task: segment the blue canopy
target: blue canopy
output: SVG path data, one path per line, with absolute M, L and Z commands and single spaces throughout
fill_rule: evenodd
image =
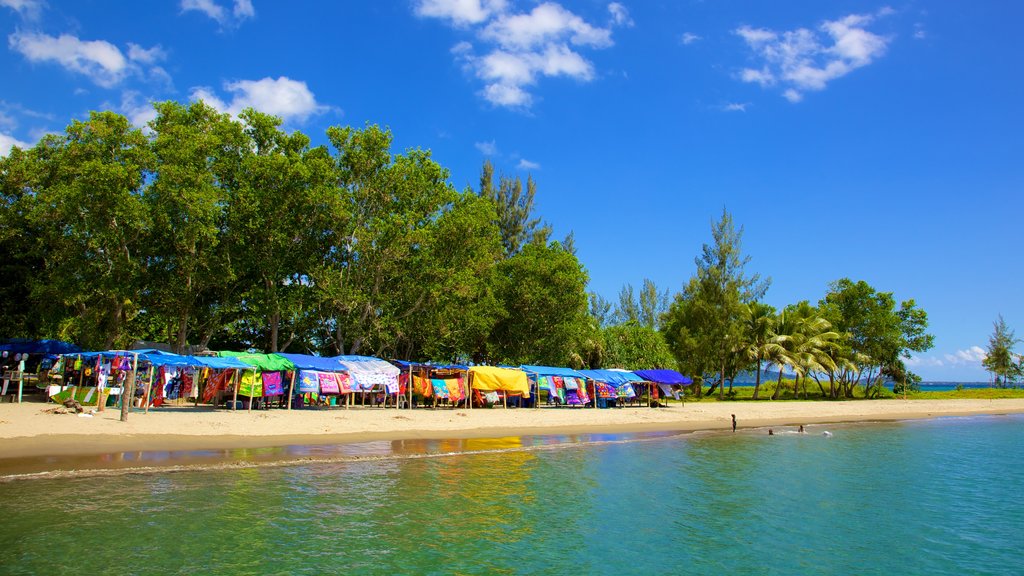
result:
M 202 366 L 215 369 L 250 369 L 253 367 L 233 357 L 194 356 L 193 358 L 198 366 Z
M 585 378 L 586 376 L 579 371 L 568 368 L 531 365 L 523 365 L 519 368 L 528 373 L 535 374 L 539 376 L 557 376 L 562 377 Z
M 12 339 L 0 344 L 0 351 L 5 351 L 11 354 L 25 353 L 34 354 L 45 354 L 49 355 L 60 354 L 68 354 L 80 352 L 83 350 L 76 345 L 58 340 L 47 339 L 41 340 Z
M 607 383 L 612 385 L 617 386 L 633 382 L 640 382 L 644 380 L 630 372 L 614 370 L 594 369 L 592 370 L 580 370 L 579 372 L 588 378 L 598 381 Z
M 283 353 L 279 352 L 275 354 L 284 358 L 292 362 L 298 370 L 309 370 L 339 372 L 344 371 L 345 367 L 335 358 L 328 358 L 310 355 Z
M 633 372 L 644 380 L 660 384 L 681 385 L 687 385 L 692 384 L 692 380 L 676 371 L 669 369 L 652 369 L 648 370 L 638 370 Z

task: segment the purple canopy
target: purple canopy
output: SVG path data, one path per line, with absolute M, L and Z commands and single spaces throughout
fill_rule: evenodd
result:
M 671 384 L 687 385 L 692 384 L 692 380 L 688 377 L 684 376 L 675 370 L 667 369 L 651 369 L 649 370 L 636 370 L 632 372 L 647 381 L 662 384 Z

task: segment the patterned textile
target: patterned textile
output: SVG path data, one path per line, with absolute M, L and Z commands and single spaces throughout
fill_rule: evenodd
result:
M 211 402 L 218 391 L 228 391 L 234 375 L 234 370 L 226 370 L 216 374 L 209 379 L 204 389 L 202 398 L 203 402 Z
M 263 387 L 261 379 L 259 377 L 259 373 L 253 370 L 243 370 L 240 384 L 238 394 L 243 396 L 247 396 L 251 398 L 258 397 L 263 395 Z
M 433 394 L 433 386 L 430 379 L 419 376 L 413 376 L 414 388 L 414 392 L 425 397 L 431 397 Z
M 325 394 L 339 394 L 341 393 L 337 377 L 335 373 L 323 372 L 319 372 L 318 377 L 320 393 Z
M 430 379 L 432 387 L 433 393 L 437 398 L 446 400 L 450 398 L 448 387 L 446 381 L 442 379 Z
M 319 383 L 318 372 L 306 370 L 300 370 L 298 378 L 297 386 L 299 394 L 315 393 L 319 391 Z
M 596 382 L 596 393 L 599 399 L 616 399 L 618 396 L 618 392 L 615 387 L 603 382 Z
M 632 384 L 631 383 L 627 383 L 617 387 L 616 390 L 619 398 L 625 398 L 631 399 L 636 397 L 636 393 Z
M 559 376 L 552 376 L 550 379 L 552 382 L 554 389 L 554 396 L 560 403 L 565 404 L 567 401 L 566 390 L 563 378 Z
M 459 377 L 457 378 L 450 378 L 443 380 L 446 382 L 448 391 L 449 399 L 456 402 L 461 401 L 465 399 L 465 391 L 463 378 Z
M 284 395 L 284 391 L 282 379 L 282 373 L 277 371 L 273 372 L 262 372 L 263 395 L 270 396 Z
M 369 390 L 382 388 L 390 394 L 394 394 L 399 391 L 398 376 L 401 370 L 387 362 L 378 359 L 370 358 L 362 360 L 348 358 L 341 358 L 341 363 L 346 367 L 353 381 L 355 390 Z

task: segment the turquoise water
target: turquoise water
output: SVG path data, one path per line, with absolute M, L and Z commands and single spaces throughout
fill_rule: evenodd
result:
M 377 443 L 364 448 L 367 459 L 286 466 L 26 480 L 0 483 L 0 574 L 448 574 L 1021 574 L 1024 568 L 1024 417 L 1002 416 L 835 427 L 809 427 L 806 435 L 752 431 L 726 435 L 643 437 L 603 436 Z M 421 456 L 455 451 L 443 457 Z

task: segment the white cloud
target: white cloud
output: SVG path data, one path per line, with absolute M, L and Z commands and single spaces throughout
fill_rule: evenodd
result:
M 979 346 L 975 345 L 967 349 L 958 350 L 954 353 L 944 355 L 944 359 L 947 363 L 955 365 L 960 364 L 978 364 L 986 358 L 987 354 L 985 350 Z
M 979 346 L 975 345 L 965 349 L 961 349 L 951 353 L 944 353 L 942 357 L 934 356 L 912 356 L 904 361 L 908 367 L 938 367 L 971 366 L 980 367 L 980 363 L 987 357 L 986 351 Z
M 74 36 L 67 34 L 55 37 L 40 33 L 27 33 L 15 32 L 9 36 L 9 45 L 11 49 L 19 52 L 32 62 L 41 62 L 54 61 L 69 70 L 88 76 L 99 86 L 110 87 L 121 81 L 128 71 L 128 61 L 119 49 L 111 43 L 102 40 L 84 41 Z
M 534 162 L 524 159 L 520 159 L 517 165 L 517 169 L 522 170 L 539 170 L 541 167 L 539 163 Z
M 243 80 L 225 83 L 224 89 L 232 95 L 230 102 L 226 102 L 208 88 L 204 87 L 193 88 L 191 96 L 195 100 L 201 99 L 219 111 L 235 115 L 239 114 L 243 109 L 251 107 L 261 112 L 281 117 L 286 121 L 304 122 L 310 116 L 326 112 L 331 107 L 317 103 L 314 95 L 305 82 L 291 79 L 283 76 L 275 79 L 269 77 L 258 80 Z
M 680 38 L 681 43 L 685 45 L 690 45 L 699 41 L 703 39 L 702 37 L 693 33 L 687 32 L 682 34 Z
M 415 5 L 415 13 L 422 17 L 430 17 L 450 20 L 455 26 L 464 26 L 472 24 L 478 24 L 487 20 L 494 14 L 504 11 L 506 7 L 506 0 L 418 0 Z
M 19 14 L 23 18 L 27 20 L 37 20 L 40 16 L 45 4 L 44 0 L 0 0 L 0 6 L 4 6 L 13 10 Z
M 146 129 L 148 123 L 157 117 L 157 112 L 153 105 L 153 99 L 142 98 L 138 92 L 129 90 L 123 93 L 119 111 L 130 120 L 135 127 Z
M 133 43 L 128 43 L 127 56 L 115 45 L 103 40 L 82 40 L 73 35 L 67 34 L 56 36 L 32 32 L 15 32 L 8 37 L 10 49 L 20 53 L 31 62 L 54 62 L 68 70 L 85 76 L 99 86 L 110 88 L 118 84 L 130 75 L 136 75 L 146 80 L 168 86 L 172 84 L 169 74 L 162 68 L 152 64 L 166 58 L 163 48 L 158 45 L 147 49 Z
M 726 112 L 745 112 L 750 103 L 728 103 L 722 106 L 722 110 Z
M 627 9 L 621 4 L 617 2 L 613 2 L 607 6 L 611 16 L 611 23 L 616 26 L 630 27 L 634 26 L 634 22 L 630 16 Z
M 128 58 L 133 61 L 145 64 L 152 64 L 166 59 L 166 53 L 161 46 L 157 45 L 148 49 L 143 48 L 139 45 L 129 42 L 128 45 Z
M 469 73 L 484 81 L 484 87 L 480 93 L 485 100 L 497 106 L 525 109 L 531 105 L 534 99 L 528 88 L 537 84 L 539 77 L 565 77 L 587 82 L 595 78 L 594 65 L 577 50 L 607 48 L 613 44 L 611 36 L 612 27 L 633 25 L 628 12 L 621 4 L 613 2 L 607 6 L 611 17 L 608 27 L 604 28 L 590 24 L 581 17 L 553 2 L 543 2 L 527 12 L 508 12 L 505 2 L 493 2 L 442 0 L 421 0 L 415 6 L 417 15 L 449 20 L 456 26 L 476 26 L 472 30 L 484 46 L 483 55 L 477 53 L 469 41 L 458 42 L 451 50 L 456 59 L 462 62 Z
M 255 17 L 255 10 L 251 0 L 235 0 L 233 8 L 230 13 L 226 7 L 213 0 L 181 0 L 180 5 L 182 12 L 196 11 L 206 15 L 222 26 L 238 25 L 245 20 Z
M 474 143 L 475 148 L 482 154 L 486 156 L 494 156 L 498 153 L 498 149 L 494 140 L 487 142 L 478 142 Z
M 18 146 L 19 148 L 26 149 L 32 146 L 31 144 L 17 139 L 9 134 L 0 133 L 0 157 L 6 157 L 14 146 Z
M 884 17 L 894 12 L 883 8 L 875 15 L 851 14 L 836 20 L 825 21 L 814 31 L 803 28 L 781 32 L 743 25 L 735 30 L 762 63 L 760 69 L 746 68 L 739 73 L 740 80 L 767 87 L 777 83 L 784 86 L 783 95 L 793 103 L 803 99 L 805 91 L 822 91 L 828 83 L 870 63 L 885 53 L 889 39 L 870 32 L 865 28 L 878 17 Z

